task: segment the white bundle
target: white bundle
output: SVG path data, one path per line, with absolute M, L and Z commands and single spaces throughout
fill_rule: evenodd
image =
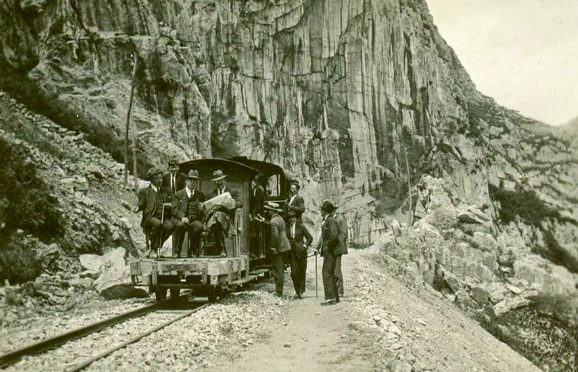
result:
M 212 209 L 217 206 L 221 206 L 229 210 L 235 209 L 236 206 L 235 201 L 232 197 L 228 191 L 222 194 L 214 197 L 204 202 L 204 204 L 208 212 Z

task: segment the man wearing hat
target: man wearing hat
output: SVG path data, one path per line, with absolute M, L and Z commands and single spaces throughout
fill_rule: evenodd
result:
M 174 159 L 169 160 L 168 171 L 169 171 L 163 178 L 162 183 L 162 187 L 170 191 L 171 196 L 175 194 L 179 190 L 183 187 L 183 182 L 182 177 L 178 172 L 178 161 Z
M 305 286 L 307 263 L 307 251 L 313 240 L 313 238 L 301 221 L 297 219 L 294 211 L 289 211 L 288 214 L 289 221 L 287 225 L 286 234 L 291 246 L 290 259 L 291 257 L 291 276 L 295 291 L 294 299 L 302 299 L 305 291 Z
M 151 182 L 149 186 L 138 191 L 138 205 L 135 209 L 134 212 L 142 211 L 141 227 L 146 231 L 148 230 L 151 242 L 150 249 L 144 254 L 149 257 L 155 256 L 158 249 L 171 234 L 173 230 L 173 226 L 171 218 L 167 217 L 171 207 L 169 193 L 161 188 L 162 181 L 164 170 L 154 167 L 148 170 L 148 178 Z
M 271 254 L 271 269 L 275 284 L 275 295 L 282 298 L 284 279 L 284 269 L 283 265 L 285 253 L 290 251 L 291 248 L 286 234 L 286 230 L 284 221 L 280 214 L 282 211 L 277 203 L 267 202 L 264 207 L 266 218 L 269 219 L 270 233 L 270 237 L 269 241 Z
M 333 214 L 335 207 L 332 202 L 326 201 L 321 205 L 321 212 L 323 219 L 322 228 L 321 255 L 324 257 L 322 271 L 325 299 L 322 305 L 331 305 L 340 302 L 335 273 L 337 258 L 339 255 L 338 247 L 339 237 L 339 231 L 338 224 Z
M 205 201 L 205 194 L 198 189 L 200 178 L 197 170 L 190 170 L 185 178 L 185 187 L 174 194 L 172 205 L 174 219 L 175 231 L 173 235 L 173 257 L 180 257 L 185 232 L 188 232 L 189 241 L 187 245 L 187 257 L 191 257 L 195 251 L 198 256 L 199 252 L 201 235 L 203 231 L 202 214 L 202 207 L 201 203 Z
M 301 220 L 302 215 L 305 210 L 305 206 L 304 199 L 299 194 L 300 189 L 300 185 L 298 181 L 294 180 L 290 184 L 290 191 L 289 197 L 287 203 L 287 212 L 292 211 L 295 213 L 297 220 Z
M 218 208 L 213 211 L 208 211 L 207 215 L 210 217 L 207 223 L 210 231 L 215 240 L 215 247 L 222 257 L 226 257 L 225 236 L 227 234 L 231 231 L 235 231 L 235 226 L 233 226 L 234 216 L 234 210 L 230 211 L 223 210 L 222 208 Z M 235 201 L 235 208 L 243 208 L 243 202 L 240 197 L 238 191 L 227 188 L 226 176 L 221 170 L 214 170 L 212 179 L 210 180 L 214 182 L 215 187 L 209 195 L 210 199 L 228 192 Z

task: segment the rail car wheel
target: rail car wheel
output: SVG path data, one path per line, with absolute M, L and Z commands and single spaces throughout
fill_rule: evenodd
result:
M 216 302 L 218 295 L 218 291 L 216 286 L 208 286 L 207 291 L 207 295 L 209 302 L 213 303 Z
M 175 299 L 179 297 L 180 295 L 180 288 L 170 288 L 170 293 L 171 299 Z
M 155 295 L 156 301 L 165 301 L 167 297 L 167 288 L 163 287 L 156 287 L 155 290 Z

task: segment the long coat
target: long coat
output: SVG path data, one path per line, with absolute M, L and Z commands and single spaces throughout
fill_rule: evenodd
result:
M 201 220 L 201 212 L 199 203 L 205 202 L 205 197 L 204 193 L 198 190 L 193 190 L 192 198 L 189 198 L 186 191 L 186 188 L 183 188 L 175 193 L 172 203 L 173 216 L 179 220 L 181 220 L 186 217 L 190 220 Z
M 322 225 L 322 234 L 321 255 L 325 257 L 328 254 L 334 255 L 338 255 L 337 249 L 338 245 L 339 235 L 339 230 L 337 220 L 330 214 L 324 221 Z
M 297 220 L 295 224 L 295 235 L 296 236 L 292 237 L 291 230 L 291 223 L 288 223 L 286 229 L 286 234 L 291 246 L 292 252 L 293 250 L 292 256 L 295 256 L 296 259 L 301 259 L 307 257 L 307 247 L 311 244 L 313 240 L 312 236 L 304 225 L 301 221 Z
M 158 208 L 162 208 L 162 205 L 157 205 L 156 201 L 157 193 L 150 185 L 148 187 L 140 189 L 138 193 L 138 210 L 143 212 L 140 226 L 143 227 L 154 217 L 156 212 Z M 158 188 L 161 198 L 164 204 L 170 200 L 170 195 L 162 189 Z
M 270 221 L 270 247 L 274 249 L 279 253 L 288 252 L 291 248 L 286 232 L 285 223 L 282 217 L 278 214 L 274 213 Z

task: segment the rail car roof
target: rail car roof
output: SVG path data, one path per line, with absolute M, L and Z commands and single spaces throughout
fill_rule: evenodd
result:
M 217 169 L 222 170 L 225 174 L 230 173 L 243 173 L 252 178 L 260 171 L 246 164 L 235 161 L 217 158 L 207 158 L 205 159 L 199 159 L 187 161 L 179 164 L 180 171 L 186 173 L 190 170 L 193 169 L 197 170 L 201 172 L 206 171 L 213 171 Z
M 239 156 L 231 158 L 233 161 L 245 164 L 253 168 L 258 170 L 266 176 L 269 176 L 273 174 L 279 174 L 283 175 L 287 178 L 290 178 L 288 173 L 284 169 L 278 165 L 267 162 L 251 159 L 244 156 Z

